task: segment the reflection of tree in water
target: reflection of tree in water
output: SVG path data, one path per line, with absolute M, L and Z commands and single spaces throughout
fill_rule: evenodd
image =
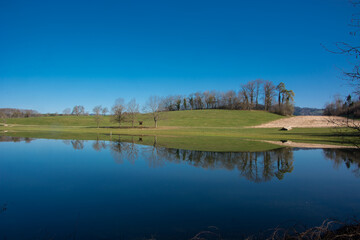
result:
M 94 150 L 99 152 L 100 151 L 103 149 L 106 149 L 107 147 L 107 145 L 105 141 L 102 141 L 98 139 L 92 144 L 92 146 Z
M 360 177 L 360 150 L 358 149 L 323 149 L 323 151 L 325 158 L 333 160 L 334 164 L 334 168 L 338 169 L 340 167 L 344 164 L 348 169 L 353 168 L 353 172 L 355 176 Z
M 19 142 L 26 141 L 24 142 L 29 143 L 34 140 L 34 139 L 27 137 L 21 137 L 5 136 L 0 136 L 0 142 Z
M 71 143 L 73 147 L 73 149 L 78 150 L 82 150 L 84 147 L 84 140 L 72 140 Z
M 251 181 L 258 182 L 268 181 L 275 177 L 280 180 L 284 178 L 285 173 L 290 173 L 293 169 L 293 154 L 291 148 L 283 148 L 265 152 L 212 152 L 189 150 L 165 148 L 157 146 L 157 140 L 155 136 L 153 146 L 147 146 L 141 149 L 141 155 L 148 163 L 150 167 L 156 167 L 163 166 L 166 161 L 176 163 L 181 163 L 186 162 L 193 166 L 208 169 L 223 169 L 232 170 L 237 169 L 240 173 L 240 175 Z M 133 164 L 139 155 L 138 145 L 133 141 L 129 142 L 123 142 L 119 136 L 119 139 L 111 142 L 110 147 L 111 153 L 115 161 L 121 165 L 126 159 Z M 98 146 L 96 141 L 93 146 Z
M 163 166 L 166 162 L 181 163 L 185 162 L 193 166 L 208 169 L 217 169 L 238 170 L 240 175 L 251 181 L 256 182 L 270 181 L 274 177 L 280 180 L 284 179 L 284 174 L 292 172 L 293 168 L 293 153 L 291 148 L 285 148 L 277 149 L 265 152 L 213 152 L 166 148 L 157 146 L 157 137 L 154 137 L 154 142 L 153 146 L 144 146 L 141 150 L 141 155 L 148 163 L 150 167 L 156 167 Z M 139 145 L 136 144 L 134 138 L 125 142 L 120 137 L 107 144 L 105 141 L 97 140 L 92 143 L 93 150 L 100 151 L 109 147 L 112 156 L 116 163 L 122 164 L 126 160 L 133 163 L 139 158 Z M 80 140 L 72 140 L 71 143 L 74 149 L 84 149 L 84 141 Z
M 110 151 L 116 163 L 122 164 L 124 159 L 127 159 L 130 163 L 134 163 L 138 157 L 138 147 L 135 143 L 133 139 L 132 138 L 132 142 L 122 142 L 119 136 L 119 139 L 112 142 L 111 141 L 110 147 Z
M 143 148 L 142 155 L 146 161 L 148 161 L 149 168 L 150 167 L 159 167 L 164 165 L 165 163 L 166 156 L 164 156 L 164 151 L 162 150 L 167 148 L 162 148 L 157 146 L 157 138 L 158 137 L 154 136 L 154 141 L 153 146 L 150 146 L 144 149 Z
M 164 159 L 171 162 L 179 163 L 184 161 L 193 166 L 209 169 L 219 169 L 224 168 L 230 170 L 237 169 L 240 173 L 241 176 L 243 176 L 249 180 L 256 182 L 269 181 L 275 176 L 280 180 L 284 178 L 284 174 L 293 170 L 293 156 L 291 148 L 283 148 L 265 152 L 210 152 L 189 150 L 158 148 L 156 153 L 161 157 L 158 159 Z

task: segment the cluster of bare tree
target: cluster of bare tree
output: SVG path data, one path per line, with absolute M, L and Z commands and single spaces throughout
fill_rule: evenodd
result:
M 275 112 L 284 115 L 292 115 L 294 108 L 293 104 L 294 100 L 294 91 L 285 89 L 285 84 L 281 83 L 276 86 L 270 81 L 266 81 L 258 79 L 242 85 L 238 92 L 231 90 L 226 92 L 216 91 L 209 91 L 193 93 L 187 96 L 168 96 L 162 99 L 162 105 L 165 111 L 171 111 L 204 109 L 225 109 L 248 110 L 263 110 Z M 276 96 L 278 96 L 278 101 L 276 105 Z
M 10 108 L 1 108 L 0 111 L 0 118 L 4 119 L 9 118 L 21 118 L 25 117 L 25 118 L 29 117 L 38 116 L 39 114 L 37 111 L 33 110 L 20 109 Z
M 137 116 L 139 112 L 139 104 L 136 103 L 136 99 L 135 98 L 131 99 L 126 105 L 124 99 L 120 98 L 118 98 L 115 102 L 114 106 L 112 108 L 112 120 L 117 123 L 118 123 L 120 127 L 123 122 L 130 122 L 132 123 L 132 127 L 134 127 L 137 120 Z
M 63 111 L 63 115 L 74 115 L 78 116 L 83 115 L 90 115 L 88 111 L 87 113 L 85 110 L 85 107 L 81 105 L 77 105 L 72 108 L 74 109 L 68 108 L 64 109 Z M 101 113 L 102 115 L 106 115 L 109 112 L 108 108 L 104 107 L 103 109 L 101 106 Z M 98 107 L 100 106 L 95 106 Z
M 335 96 L 334 100 L 326 105 L 323 114 L 327 116 L 343 116 L 349 118 L 360 118 L 360 97 L 357 101 L 353 101 L 351 95 L 348 95 L 345 100 L 342 100 L 339 96 Z

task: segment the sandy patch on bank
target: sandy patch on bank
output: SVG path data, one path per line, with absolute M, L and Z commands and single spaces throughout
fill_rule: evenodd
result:
M 277 120 L 256 126 L 250 128 L 280 128 L 284 127 L 299 128 L 320 128 L 343 127 L 347 126 L 347 123 L 356 125 L 360 127 L 360 121 L 347 120 L 347 119 L 342 117 L 316 116 L 293 116 L 295 117 L 290 117 Z

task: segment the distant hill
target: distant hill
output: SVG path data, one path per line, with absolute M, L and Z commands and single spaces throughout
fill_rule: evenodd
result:
M 295 107 L 294 110 L 294 114 L 292 115 L 299 116 L 307 115 L 310 116 L 319 116 L 323 115 L 324 109 L 312 108 L 303 107 L 305 108 L 297 107 Z

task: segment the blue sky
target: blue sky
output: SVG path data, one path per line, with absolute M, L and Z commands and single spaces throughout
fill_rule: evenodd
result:
M 59 112 L 68 107 L 83 105 L 89 112 L 96 104 L 110 107 L 119 96 L 129 101 L 134 96 L 139 103 L 144 103 L 150 95 L 188 94 L 196 91 L 215 90 L 238 90 L 243 83 L 259 78 L 270 80 L 276 83 L 285 82 L 287 87 L 295 92 L 296 105 L 304 107 L 321 107 L 336 94 L 345 95 L 352 91 L 341 77 L 340 68 L 349 68 L 349 58 L 329 53 L 320 44 L 332 48 L 334 43 L 340 41 L 355 41 L 349 36 L 351 15 L 357 10 L 346 0 L 240 0 L 198 1 L 194 0 L 168 1 L 106 1 L 30 1 L 0 0 L 0 107 L 30 108 L 43 112 Z

